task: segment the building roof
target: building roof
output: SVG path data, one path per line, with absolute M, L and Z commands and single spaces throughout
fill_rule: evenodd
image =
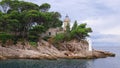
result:
M 64 22 L 70 22 L 69 16 L 67 14 L 64 20 Z

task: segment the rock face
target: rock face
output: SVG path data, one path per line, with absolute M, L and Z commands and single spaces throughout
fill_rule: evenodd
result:
M 0 59 L 51 59 L 66 58 L 81 59 L 99 58 L 102 58 L 110 56 L 115 56 L 115 54 L 109 52 L 99 51 L 98 50 L 88 51 L 88 43 L 85 41 L 78 42 L 74 40 L 75 41 L 65 42 L 55 46 L 54 44 L 54 46 L 51 44 L 45 41 L 41 40 L 42 41 L 38 42 L 38 46 L 36 47 L 31 46 L 27 43 L 24 45 L 19 42 L 18 44 L 5 47 L 2 47 L 0 44 Z

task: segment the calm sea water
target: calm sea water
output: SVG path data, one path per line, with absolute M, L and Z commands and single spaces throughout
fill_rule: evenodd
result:
M 120 46 L 96 46 L 98 47 L 93 47 L 100 50 L 104 50 L 109 51 L 116 53 L 116 57 L 112 57 L 97 59 L 88 60 L 78 59 L 67 59 L 51 60 L 25 60 L 23 59 L 19 60 L 21 59 L 17 60 L 19 59 L 9 60 L 4 60 L 0 61 L 0 68 L 120 68 Z

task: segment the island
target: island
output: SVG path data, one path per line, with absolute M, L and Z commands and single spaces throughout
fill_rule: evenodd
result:
M 0 3 L 0 46 L 0 59 L 59 59 L 63 58 L 68 59 L 93 59 L 97 58 L 114 57 L 115 55 L 115 54 L 110 52 L 97 50 L 93 48 L 92 47 L 88 39 L 88 38 L 90 35 L 88 34 L 92 32 L 92 29 L 89 27 L 87 27 L 87 23 L 84 23 L 78 24 L 76 20 L 73 25 L 71 25 L 71 21 L 68 15 L 66 15 L 64 20 L 62 22 L 61 18 L 61 14 L 59 12 L 49 11 L 50 7 L 51 8 L 50 4 L 46 3 L 43 4 L 39 6 L 39 5 L 29 2 L 14 0 L 15 1 L 7 0 L 2 0 Z

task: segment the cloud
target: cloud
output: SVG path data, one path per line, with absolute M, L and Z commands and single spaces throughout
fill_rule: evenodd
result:
M 94 17 L 96 18 L 92 17 L 94 18 L 89 18 L 79 22 L 87 22 L 87 24 L 93 28 L 93 31 L 98 32 L 105 34 L 120 34 L 119 27 L 120 29 L 120 25 L 119 20 L 120 16 L 118 15 L 107 15 L 109 16 L 104 16 Z
M 99 45 L 102 46 L 102 45 L 107 46 L 105 45 L 112 46 L 119 45 L 120 44 L 119 39 L 120 41 L 120 35 L 119 35 L 105 34 L 95 33 L 93 34 L 96 34 L 91 36 L 93 44 L 93 46 Z
M 99 2 L 111 8 L 116 11 L 118 11 L 119 10 L 120 12 L 120 7 L 118 6 L 120 6 L 119 2 L 120 4 L 120 0 L 113 0 L 115 1 L 111 0 L 99 0 Z
M 87 0 L 69 0 L 71 1 L 65 0 L 39 0 L 41 1 L 37 0 L 27 0 L 25 1 L 30 1 L 36 3 L 40 5 L 40 4 L 45 2 L 50 3 L 52 7 L 51 10 L 53 10 L 61 12 L 63 14 L 69 14 L 72 19 L 74 20 L 74 18 L 78 19 L 82 18 L 80 19 L 88 17 L 89 15 L 89 17 L 97 15 L 99 15 L 99 13 L 104 13 L 104 14 L 109 12 L 103 11 L 102 12 L 103 8 L 105 10 L 110 9 L 108 8 L 102 4 L 95 1 Z

